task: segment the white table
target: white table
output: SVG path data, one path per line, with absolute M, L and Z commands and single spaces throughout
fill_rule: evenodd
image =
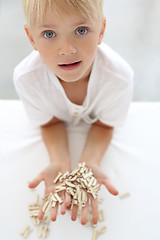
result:
M 97 239 L 102 240 L 160 240 L 160 138 L 160 103 L 140 102 L 133 102 L 128 113 L 124 126 L 115 130 L 113 139 L 110 146 L 103 159 L 101 166 L 111 179 L 120 192 L 129 191 L 131 196 L 122 200 L 117 197 L 111 196 L 103 186 L 100 191 L 100 196 L 106 198 L 100 207 L 104 209 L 106 214 L 106 220 L 97 226 L 107 225 L 107 232 Z M 0 188 L 1 192 L 0 199 L 0 240 L 19 240 L 23 238 L 18 233 L 28 224 L 34 229 L 27 239 L 32 240 L 37 240 L 37 228 L 33 226 L 32 222 L 28 215 L 27 205 L 33 201 L 35 193 L 39 193 L 43 197 L 44 186 L 42 182 L 35 192 L 28 189 L 27 182 L 33 178 L 41 170 L 49 163 L 48 153 L 42 141 L 39 128 L 33 128 L 30 124 L 21 102 L 17 100 L 0 100 Z M 62 240 L 66 239 L 75 240 L 92 240 L 92 228 L 81 225 L 78 219 L 76 222 L 71 221 L 69 213 L 64 216 L 58 215 L 57 221 L 50 224 L 50 233 L 48 237 L 49 240 Z M 83 126 L 74 128 L 67 127 L 70 148 L 72 159 L 72 168 L 76 167 L 79 157 L 84 145 L 88 129 Z

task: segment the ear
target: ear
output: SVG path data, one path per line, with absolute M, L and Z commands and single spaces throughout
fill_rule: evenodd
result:
M 99 46 L 102 42 L 104 35 L 106 27 L 106 18 L 104 17 L 103 19 L 101 33 L 100 31 L 98 44 Z
M 30 30 L 27 24 L 25 24 L 24 27 L 26 33 L 30 42 L 32 45 L 34 49 L 34 50 L 38 51 L 37 50 L 36 44 L 30 32 Z

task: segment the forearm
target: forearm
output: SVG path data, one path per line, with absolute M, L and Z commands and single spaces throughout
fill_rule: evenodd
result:
M 94 163 L 98 165 L 100 165 L 102 158 L 110 143 L 113 135 L 113 128 L 109 127 L 105 127 L 97 125 L 98 124 L 93 124 L 89 132 L 87 137 L 85 146 L 83 152 L 81 156 L 80 161 L 81 162 L 85 161 L 87 163 Z
M 51 163 L 54 162 L 61 161 L 65 163 L 69 163 L 69 165 L 71 161 L 70 159 L 70 155 L 68 146 L 68 142 L 66 129 L 63 122 L 57 122 L 59 123 L 55 123 L 50 126 L 43 128 L 41 126 L 41 131 L 42 137 L 48 151 Z

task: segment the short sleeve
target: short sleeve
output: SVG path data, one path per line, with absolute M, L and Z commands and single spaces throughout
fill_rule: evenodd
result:
M 129 79 L 127 79 L 127 83 L 125 83 L 125 85 L 119 88 L 119 87 L 112 88 L 112 93 L 108 98 L 107 94 L 103 99 L 103 107 L 102 107 L 98 117 L 98 120 L 107 125 L 114 127 L 121 127 L 126 117 L 130 104 L 132 100 L 133 94 L 133 74 L 131 74 Z
M 14 82 L 15 88 L 19 97 L 23 104 L 27 114 L 33 126 L 40 126 L 45 124 L 51 120 L 54 116 L 52 114 L 49 110 L 47 104 L 45 101 L 43 94 L 41 94 L 41 90 L 36 87 L 35 84 L 36 83 L 31 84 L 27 83 L 26 79 L 16 79 L 15 74 L 14 76 Z M 33 81 L 34 83 L 34 78 Z

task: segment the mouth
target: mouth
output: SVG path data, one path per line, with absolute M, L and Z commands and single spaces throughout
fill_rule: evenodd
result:
M 66 63 L 57 65 L 60 67 L 60 68 L 67 71 L 74 70 L 79 67 L 79 66 L 81 63 L 81 61 L 77 61 L 79 62 Z

